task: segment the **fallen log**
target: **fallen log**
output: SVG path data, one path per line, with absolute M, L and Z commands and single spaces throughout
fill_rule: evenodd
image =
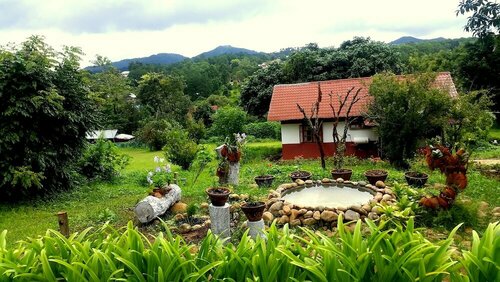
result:
M 170 207 L 181 199 L 181 190 L 179 186 L 175 184 L 171 184 L 167 187 L 170 187 L 170 190 L 164 195 L 162 197 L 148 196 L 142 200 L 135 206 L 134 211 L 138 219 L 142 223 L 147 223 L 160 216 L 166 212 Z

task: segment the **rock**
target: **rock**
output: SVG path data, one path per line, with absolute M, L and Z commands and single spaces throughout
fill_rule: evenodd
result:
M 203 209 L 208 209 L 209 205 L 207 202 L 204 202 L 200 204 L 200 208 Z
M 337 209 L 339 211 L 343 211 L 344 213 L 347 209 L 347 207 L 343 206 L 338 206 Z
M 386 187 L 385 189 L 384 187 L 384 192 L 387 194 L 393 195 L 394 193 L 392 189 Z
M 303 217 L 306 218 L 312 218 L 313 216 L 313 211 L 309 211 L 311 210 L 307 211 L 308 212 L 304 213 Z
M 359 181 L 358 184 L 360 186 L 364 186 L 368 183 L 365 181 Z
M 233 193 L 229 195 L 229 199 L 231 200 L 235 200 L 234 201 L 240 200 L 240 195 Z
M 255 183 L 251 184 L 250 183 L 249 187 L 255 189 L 260 187 Z
M 370 212 L 372 208 L 369 204 L 366 204 L 362 206 L 362 209 L 368 212 Z
M 298 185 L 298 184 L 294 182 L 294 183 L 289 184 L 292 186 L 290 187 L 297 187 Z
M 323 183 L 330 183 L 331 181 L 331 180 L 327 178 L 324 178 L 320 181 Z
M 295 220 L 290 220 L 290 222 L 289 222 L 291 226 L 297 226 L 301 225 L 301 223 L 300 219 L 293 219 Z
M 492 209 L 492 213 L 500 213 L 500 207 L 496 207 Z
M 313 183 L 313 181 L 311 180 L 307 180 L 306 179 L 305 184 L 310 185 L 314 184 Z
M 376 182 L 375 185 L 377 188 L 385 188 L 386 185 L 385 184 L 383 181 L 380 180 Z
M 374 206 L 371 211 L 372 212 L 377 214 L 381 214 L 382 211 L 381 210 L 380 206 Z
M 191 231 L 191 226 L 189 224 L 185 223 L 183 225 L 182 223 L 179 227 L 179 232 L 182 233 L 186 233 L 190 231 Z
M 175 214 L 184 213 L 186 212 L 187 208 L 187 204 L 180 202 L 176 202 L 170 209 L 170 211 Z
M 497 213 L 493 213 L 492 215 L 495 219 L 499 219 L 500 217 L 500 212 L 495 212 Z
M 305 181 L 301 179 L 297 179 L 295 182 L 296 184 L 300 186 L 305 184 Z
M 292 209 L 291 212 L 290 218 L 290 222 L 292 222 L 294 220 L 300 215 L 298 210 L 294 209 Z
M 301 215 L 305 214 L 308 210 L 304 208 L 302 208 L 300 209 L 298 214 Z
M 386 195 L 383 195 L 382 200 L 385 201 L 389 201 L 393 199 L 394 198 L 390 195 L 388 194 L 384 194 Z
M 283 213 L 286 215 L 290 215 L 291 213 L 291 209 L 290 205 L 286 205 L 282 207 Z
M 240 196 L 240 200 L 245 201 L 249 199 L 249 195 L 247 194 L 241 194 Z
M 289 217 L 286 215 L 284 215 L 280 217 L 278 221 L 280 224 L 284 224 L 289 223 Z
M 321 212 L 319 211 L 315 211 L 313 214 L 313 218 L 317 220 L 320 220 L 321 218 Z
M 320 216 L 321 220 L 328 222 L 330 222 L 336 220 L 338 218 L 338 214 L 332 211 L 330 211 L 326 210 L 322 212 Z
M 361 205 L 353 205 L 349 208 L 351 209 L 358 212 L 361 210 Z
M 315 208 L 321 212 L 325 209 L 324 206 L 318 206 Z
M 480 203 L 479 201 L 478 210 L 486 211 L 489 207 L 489 204 L 487 202 L 483 201 L 481 201 Z
M 368 214 L 368 218 L 372 220 L 377 220 L 379 217 L 380 216 L 376 213 L 374 212 L 369 212 Z
M 301 222 L 305 225 L 310 226 L 315 224 L 316 222 L 317 221 L 313 218 L 306 218 Z
M 202 215 L 200 218 L 204 220 L 206 220 L 210 219 L 210 216 L 208 215 Z
M 360 215 L 359 213 L 352 210 L 347 210 L 344 215 L 344 217 L 347 221 L 351 221 L 360 219 Z
M 274 216 L 278 216 L 279 215 L 279 211 L 282 210 L 283 206 L 283 202 L 279 201 L 274 203 L 270 206 L 269 210 Z
M 356 186 L 360 183 L 358 182 L 353 182 L 351 184 L 354 186 Z
M 176 221 L 180 221 L 184 219 L 184 216 L 181 214 L 176 214 L 174 217 L 174 218 Z
M 270 212 L 264 212 L 263 215 L 263 217 L 262 217 L 265 222 L 272 222 L 274 219 L 274 217 L 272 213 Z
M 344 179 L 342 178 L 337 178 L 336 181 L 338 183 L 344 183 Z
M 208 227 L 212 226 L 211 225 L 211 220 L 209 219 L 207 220 L 205 220 L 204 225 Z
M 374 197 L 374 199 L 376 202 L 380 202 L 382 199 L 384 195 L 382 193 L 378 192 Z
M 193 225 L 191 229 L 193 231 L 194 231 L 198 230 L 202 228 L 202 225 L 198 224 L 194 225 Z

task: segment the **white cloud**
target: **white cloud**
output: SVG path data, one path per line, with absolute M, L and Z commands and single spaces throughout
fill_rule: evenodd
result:
M 441 0 L 401 1 L 387 0 L 371 1 L 365 0 L 349 1 L 327 0 L 305 1 L 296 0 L 258 1 L 247 0 L 239 1 L 230 0 L 202 1 L 162 0 L 142 1 L 138 0 L 114 1 L 105 0 L 67 1 L 48 0 L 42 1 L 22 1 L 0 0 L 0 11 L 4 14 L 0 18 L 0 44 L 14 41 L 19 43 L 31 34 L 45 35 L 48 43 L 57 48 L 64 44 L 82 47 L 86 55 L 83 66 L 98 53 L 113 60 L 146 56 L 162 52 L 177 53 L 187 56 L 193 56 L 221 45 L 227 44 L 262 51 L 276 51 L 280 48 L 302 46 L 310 42 L 317 42 L 321 47 L 336 46 L 354 36 L 369 36 L 374 40 L 390 41 L 406 34 L 423 38 L 443 37 L 452 38 L 470 36 L 462 31 L 466 21 L 464 16 L 455 16 L 458 0 Z

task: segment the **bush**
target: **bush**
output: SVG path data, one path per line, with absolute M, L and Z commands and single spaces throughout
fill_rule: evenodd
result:
M 60 53 L 47 46 L 40 37 L 33 36 L 20 46 L 7 49 L 0 47 L 0 194 L 1 200 L 46 194 L 69 188 L 73 185 L 74 166 L 84 149 L 86 132 L 93 129 L 96 124 L 94 107 L 89 98 L 83 75 L 80 70 L 78 59 L 81 52 L 76 48 L 69 47 Z
M 78 167 L 79 173 L 86 177 L 88 179 L 94 179 L 98 178 L 104 180 L 110 180 L 118 174 L 119 170 L 125 168 L 129 161 L 129 156 L 120 154 L 116 145 L 109 141 L 99 138 L 94 145 L 89 143 L 82 157 L 78 163 Z
M 243 128 L 243 130 L 247 135 L 251 135 L 257 138 L 262 139 L 267 139 L 265 138 L 279 140 L 281 139 L 281 126 L 279 122 L 257 122 L 253 123 L 246 124 Z
M 243 127 L 247 121 L 247 113 L 240 108 L 234 107 L 223 107 L 218 110 L 213 116 L 213 122 L 210 131 L 210 136 L 217 136 L 222 138 L 222 140 L 227 137 L 232 137 L 236 133 L 243 133 Z
M 154 151 L 161 150 L 167 142 L 166 137 L 166 132 L 172 128 L 172 124 L 165 119 L 161 119 L 157 120 L 152 120 L 148 122 L 136 133 L 138 140 L 142 142 L 148 146 L 150 150 Z
M 174 128 L 166 132 L 165 137 L 166 145 L 162 148 L 167 158 L 172 162 L 180 166 L 184 169 L 188 169 L 191 164 L 196 156 L 197 148 L 197 144 L 189 138 L 189 133 L 185 130 L 179 127 Z
M 281 157 L 281 152 L 282 148 L 280 143 L 270 145 L 265 143 L 259 143 L 250 145 L 244 147 L 242 159 L 245 164 L 246 163 L 257 160 L 272 159 Z

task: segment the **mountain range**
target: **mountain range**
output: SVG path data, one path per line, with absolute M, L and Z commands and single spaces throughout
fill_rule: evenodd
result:
M 191 58 L 186 57 L 182 55 L 173 53 L 161 53 L 145 57 L 125 59 L 111 63 L 119 70 L 124 71 L 128 70 L 129 64 L 132 62 L 137 62 L 145 64 L 173 64 L 189 59 L 205 59 L 222 55 L 231 54 L 244 54 L 251 55 L 264 54 L 266 53 L 258 52 L 253 50 L 230 46 L 232 45 L 222 45 L 211 50 L 200 54 Z M 421 39 L 409 36 L 404 36 L 388 43 L 394 45 L 414 43 L 429 41 L 443 41 L 447 39 L 441 37 L 430 39 Z M 97 66 L 91 66 L 84 68 L 92 72 L 100 72 L 102 68 Z

